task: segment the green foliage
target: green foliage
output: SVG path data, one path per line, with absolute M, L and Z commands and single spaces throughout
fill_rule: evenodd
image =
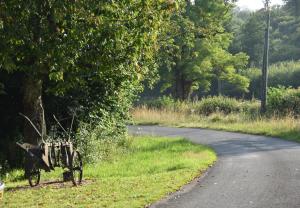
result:
M 155 99 L 147 100 L 142 102 L 142 104 L 146 105 L 151 108 L 163 109 L 164 108 L 172 109 L 174 106 L 176 101 L 171 97 L 167 96 L 161 96 L 163 97 L 159 97 Z
M 250 65 L 259 66 L 262 64 L 263 51 L 264 37 L 264 31 L 265 27 L 264 22 L 264 17 L 263 13 L 259 12 L 257 14 L 253 13 L 245 24 L 243 25 L 241 33 L 242 33 L 241 39 L 242 45 L 243 43 L 241 50 L 250 56 Z
M 148 100 L 142 102 L 137 106 L 144 106 L 149 109 L 156 109 L 164 111 L 182 112 L 189 115 L 191 114 L 204 115 L 208 116 L 212 114 L 219 113 L 225 114 L 225 115 L 237 113 L 242 113 L 255 116 L 259 114 L 259 103 L 255 100 L 250 101 L 244 100 L 238 100 L 238 99 L 221 96 L 210 97 L 202 98 L 201 100 L 192 102 L 182 101 L 175 100 L 169 97 L 164 96 L 156 99 Z
M 244 35 L 242 30 L 245 24 L 251 16 L 251 11 L 247 10 L 240 9 L 237 7 L 232 10 L 232 19 L 226 26 L 226 28 L 227 30 L 232 32 L 234 37 L 233 36 L 233 40 L 229 48 L 232 53 L 239 53 L 243 44 L 242 38 L 243 36 Z
M 37 90 L 37 97 L 43 96 L 47 118 L 51 118 L 54 113 L 60 118 L 69 118 L 70 111 L 77 110 L 78 120 L 100 128 L 103 132 L 105 138 L 115 139 L 126 136 L 126 122 L 129 118 L 128 111 L 136 94 L 142 90 L 142 82 L 147 80 L 150 84 L 155 81 L 157 70 L 157 53 L 160 47 L 159 38 L 165 24 L 169 23 L 171 14 L 177 9 L 178 5 L 177 1 L 160 0 L 139 1 L 135 0 L 108 1 L 102 0 L 91 0 L 85 1 L 81 0 L 72 2 L 66 0 L 58 1 L 49 0 L 45 1 L 33 0 L 28 1 L 15 0 L 0 2 L 0 70 L 13 76 L 21 74 L 18 85 L 24 83 L 18 88 L 19 94 L 9 95 L 5 98 L 17 95 L 20 101 L 17 109 L 27 109 L 21 104 L 26 96 L 33 97 L 33 90 Z M 26 80 L 30 80 L 43 89 L 27 89 Z M 39 115 L 38 109 L 34 108 L 32 114 Z M 35 101 L 31 100 L 30 106 L 35 106 Z M 13 113 L 8 117 L 17 117 Z M 20 131 L 22 124 L 16 128 Z M 0 89 L 1 95 L 3 88 L 1 84 Z M 10 144 L 15 143 L 11 138 Z
M 268 111 L 280 115 L 286 115 L 291 114 L 296 116 L 300 115 L 300 88 L 296 89 L 288 88 L 281 86 L 276 88 L 274 87 L 269 89 L 268 92 Z
M 216 97 L 210 97 L 203 99 L 196 104 L 196 111 L 201 114 L 208 115 L 212 114 L 213 113 L 221 112 L 225 114 L 236 113 L 240 111 L 241 110 L 240 105 L 238 100 L 231 98 L 220 96 Z
M 121 134 L 117 132 L 121 129 L 114 129 L 117 128 L 115 124 L 111 124 L 111 128 L 106 126 L 109 125 L 102 120 L 102 123 L 100 123 L 96 126 L 84 123 L 81 123 L 77 131 L 75 143 L 78 150 L 82 153 L 84 162 L 87 164 L 92 164 L 96 163 L 100 161 L 109 161 L 114 160 L 115 155 L 122 154 L 120 153 L 128 151 L 128 147 L 130 144 L 130 140 L 126 135 L 125 138 L 121 130 Z
M 162 90 L 170 89 L 173 95 L 177 99 L 184 100 L 189 99 L 192 93 L 199 89 L 206 91 L 210 89 L 210 83 L 213 78 L 217 77 L 218 79 L 225 80 L 239 87 L 239 90 L 246 91 L 249 83 L 247 79 L 239 75 L 236 75 L 236 71 L 244 68 L 247 63 L 248 58 L 246 54 L 240 53 L 233 55 L 227 52 L 232 38 L 231 34 L 226 32 L 224 27 L 231 17 L 230 12 L 232 8 L 232 4 L 228 2 L 218 1 L 199 0 L 192 4 L 188 3 L 183 5 L 181 10 L 173 15 L 171 24 L 166 30 L 165 34 L 168 38 L 169 42 L 168 47 L 163 47 L 161 51 L 161 56 L 164 57 L 161 66 Z
M 162 98 L 148 102 L 143 103 L 149 108 L 155 110 L 155 109 L 163 111 L 178 113 L 184 113 L 192 116 L 199 115 L 210 117 L 208 116 L 213 116 L 212 120 L 216 120 L 217 121 L 220 116 L 224 115 L 224 116 L 237 114 L 242 115 L 250 119 L 256 119 L 261 117 L 260 112 L 260 103 L 256 100 L 238 100 L 238 99 L 221 96 L 212 97 L 202 98 L 201 100 L 192 102 L 187 102 L 175 101 L 169 98 Z M 280 86 L 278 87 L 270 87 L 268 91 L 268 103 L 267 110 L 268 108 L 267 116 L 285 116 L 289 115 L 294 116 L 300 116 L 300 88 L 295 89 L 295 88 Z
M 299 33 L 300 27 L 299 10 L 300 4 L 298 0 L 287 0 L 285 6 L 275 6 L 271 8 L 271 24 L 270 47 L 270 63 L 274 63 L 282 61 L 296 60 L 300 59 L 300 37 Z M 246 11 L 235 10 L 234 19 L 230 24 L 229 30 L 235 33 L 235 37 L 230 48 L 232 52 L 246 52 L 250 57 L 249 67 L 262 67 L 262 62 L 264 43 L 264 37 L 265 25 L 266 23 L 264 10 L 260 10 L 244 15 Z
M 268 84 L 271 87 L 276 87 L 279 85 L 283 86 L 288 87 L 298 88 L 300 85 L 300 62 L 298 61 L 289 61 L 287 62 L 283 62 L 271 65 L 269 69 L 269 73 Z M 254 97 L 258 98 L 260 97 L 261 75 L 261 69 L 254 68 L 250 68 L 242 72 L 244 76 L 246 76 L 250 81 L 251 79 L 250 84 L 248 96 L 249 98 Z

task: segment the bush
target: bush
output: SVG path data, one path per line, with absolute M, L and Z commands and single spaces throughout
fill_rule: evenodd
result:
M 196 104 L 196 111 L 201 114 L 208 115 L 209 115 L 216 112 L 221 112 L 225 114 L 236 113 L 234 112 L 239 112 L 241 111 L 241 107 L 238 100 L 231 98 L 220 96 L 216 97 L 211 97 L 205 98 L 200 101 Z
M 114 159 L 114 155 L 121 153 L 119 152 L 124 152 L 128 150 L 130 145 L 130 139 L 127 137 L 129 136 L 115 137 L 106 134 L 107 132 L 107 128 L 101 125 L 95 126 L 85 123 L 81 123 L 78 131 L 76 137 L 75 143 L 79 151 L 82 155 L 85 163 L 95 163 L 101 161 L 109 161 Z
M 284 86 L 280 86 L 276 88 L 273 87 L 268 89 L 268 109 L 269 113 L 274 113 L 278 115 L 284 115 L 291 114 L 297 116 L 295 115 L 300 115 L 300 88 L 296 89 L 283 87 Z
M 164 97 L 160 97 L 155 99 L 145 101 L 144 100 L 141 104 L 145 105 L 150 108 L 163 109 L 173 109 L 175 105 L 175 103 L 176 101 L 172 98 L 168 96 L 162 96 Z
M 167 96 L 163 96 L 155 99 L 149 100 L 144 101 L 139 103 L 138 105 L 142 106 L 146 106 L 148 108 L 158 109 L 163 110 L 161 109 L 172 111 L 181 112 L 185 112 L 187 113 L 193 110 L 193 107 L 191 102 L 179 101 L 179 100 L 177 101 L 171 97 Z

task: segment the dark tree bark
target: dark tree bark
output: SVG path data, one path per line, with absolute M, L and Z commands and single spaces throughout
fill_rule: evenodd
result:
M 182 74 L 179 68 L 177 66 L 175 69 L 175 82 L 174 97 L 177 99 L 182 100 L 183 95 L 182 80 Z
M 184 80 L 183 87 L 184 85 L 183 96 L 183 100 L 189 100 L 191 99 L 192 89 L 193 81 L 188 80 Z
M 23 104 L 23 112 L 33 123 L 36 126 L 40 133 L 42 133 L 43 123 L 43 118 L 42 95 L 42 82 L 41 80 L 37 80 L 30 76 L 28 76 L 24 79 Z M 24 133 L 24 141 L 33 144 L 38 144 L 40 143 L 42 138 L 38 134 L 34 129 L 30 123 L 26 120 L 24 123 L 24 130 L 23 135 Z
M 23 85 L 23 114 L 29 118 L 35 126 L 40 133 L 40 134 L 45 133 L 44 113 L 42 99 L 42 79 L 38 78 L 29 72 L 24 78 Z M 33 42 L 38 45 L 41 44 L 42 37 L 41 28 L 41 17 L 46 14 L 43 14 L 43 8 L 45 5 L 42 1 L 37 1 L 36 4 L 37 8 L 37 12 L 33 14 L 31 21 L 32 26 Z M 24 122 L 24 127 L 23 131 L 24 141 L 33 144 L 38 144 L 42 141 L 42 137 L 36 131 L 32 125 L 26 119 Z M 53 16 L 53 11 L 51 10 L 48 15 L 47 18 L 49 22 L 49 30 L 55 30 L 55 22 Z M 42 71 L 35 65 L 38 60 L 35 55 L 33 55 L 30 61 L 30 65 L 38 71 Z M 49 2 L 47 0 L 46 2 L 47 7 Z
M 175 75 L 174 73 L 175 78 L 175 82 L 174 97 L 179 100 L 189 100 L 192 92 L 192 87 L 193 81 L 187 79 L 184 74 L 183 74 L 179 68 L 176 68 L 175 71 Z

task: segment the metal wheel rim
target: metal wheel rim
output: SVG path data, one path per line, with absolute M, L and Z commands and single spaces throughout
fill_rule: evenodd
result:
M 31 172 L 29 178 L 29 183 L 31 187 L 34 187 L 38 185 L 40 181 L 40 170 L 36 169 L 32 171 Z

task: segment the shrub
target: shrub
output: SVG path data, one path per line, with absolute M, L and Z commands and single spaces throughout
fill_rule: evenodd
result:
M 198 102 L 197 104 L 196 111 L 201 114 L 208 115 L 209 115 L 216 112 L 221 112 L 225 114 L 236 113 L 234 112 L 239 112 L 241 111 L 241 107 L 238 100 L 231 98 L 220 96 L 216 97 L 211 97 L 205 98 Z
M 168 96 L 162 96 L 164 97 L 160 97 L 155 99 L 144 101 L 140 104 L 145 105 L 150 108 L 163 109 L 173 109 L 175 104 L 175 100 L 172 98 Z
M 126 136 L 115 138 L 109 135 L 106 135 L 106 128 L 101 125 L 95 126 L 85 123 L 81 123 L 78 131 L 76 137 L 75 142 L 77 149 L 82 153 L 83 159 L 85 163 L 95 163 L 100 161 L 104 161 L 113 160 L 115 155 L 121 153 L 119 152 L 127 151 L 130 144 L 130 139 Z
M 252 100 L 250 101 L 240 101 L 241 111 L 242 112 L 247 115 L 252 117 L 253 118 L 254 118 L 260 115 L 260 101 L 256 100 Z
M 163 97 L 141 103 L 140 105 L 146 108 L 164 110 L 184 113 L 189 114 L 195 114 L 210 115 L 214 113 L 220 113 L 224 114 L 237 113 L 241 112 L 246 114 L 253 115 L 258 115 L 260 111 L 259 109 L 260 107 L 259 102 L 255 100 L 249 101 L 242 100 L 238 100 L 234 98 L 230 98 L 222 96 L 218 96 L 214 97 L 210 97 L 204 98 L 199 101 L 194 102 L 182 101 L 176 101 L 169 97 Z
M 139 105 L 144 106 L 145 106 L 148 108 L 170 110 L 168 111 L 184 112 L 188 113 L 192 111 L 193 107 L 191 102 L 181 101 L 177 100 L 177 101 L 171 97 L 167 96 L 163 96 L 155 99 L 149 100 L 144 101 L 139 103 Z
M 273 87 L 268 89 L 268 109 L 269 113 L 274 113 L 278 115 L 288 115 L 286 114 L 300 115 L 300 88 L 296 89 L 283 87 L 284 86 L 280 86 L 276 88 Z

